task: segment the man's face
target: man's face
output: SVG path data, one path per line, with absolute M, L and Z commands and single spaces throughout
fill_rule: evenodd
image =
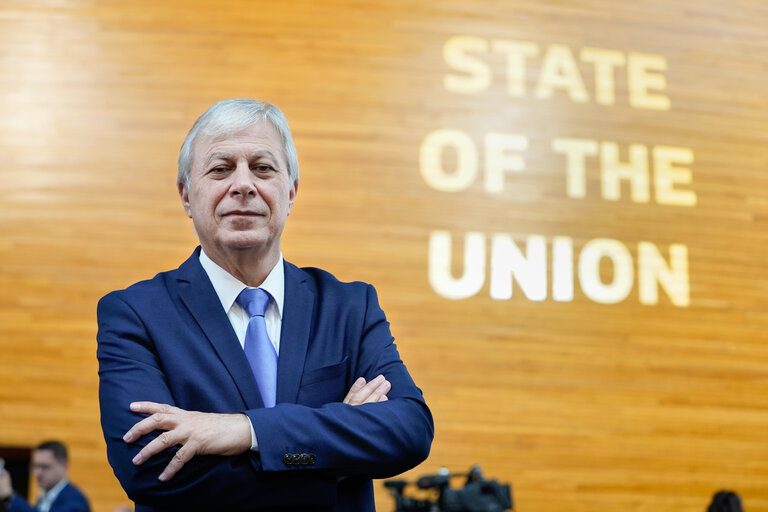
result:
M 179 192 L 186 212 L 192 219 L 203 249 L 212 259 L 235 250 L 255 248 L 263 255 L 276 257 L 280 250 L 280 238 L 291 206 L 295 200 L 298 184 L 290 179 L 281 137 L 272 124 L 262 121 L 244 130 L 218 139 L 200 138 L 194 144 L 189 187 L 179 184 Z
M 35 450 L 32 458 L 34 475 L 40 488 L 47 492 L 63 479 L 67 477 L 67 464 L 56 459 L 52 451 L 48 450 Z

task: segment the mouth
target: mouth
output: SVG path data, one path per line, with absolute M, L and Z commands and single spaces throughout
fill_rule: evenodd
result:
M 238 217 L 236 216 L 245 217 L 255 217 L 264 216 L 264 214 L 256 212 L 250 211 L 234 210 L 223 214 L 223 217 Z

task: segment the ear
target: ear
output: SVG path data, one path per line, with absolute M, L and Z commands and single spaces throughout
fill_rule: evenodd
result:
M 298 180 L 294 180 L 289 191 L 289 203 L 288 214 L 290 214 L 290 210 L 292 206 L 295 201 L 298 190 L 299 183 Z
M 180 183 L 177 185 L 182 204 L 188 217 L 191 218 L 191 213 L 189 199 L 189 194 L 188 187 L 184 183 Z

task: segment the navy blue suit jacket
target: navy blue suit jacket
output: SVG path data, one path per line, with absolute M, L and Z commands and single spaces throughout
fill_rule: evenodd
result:
M 84 494 L 76 487 L 69 482 L 61 491 L 51 505 L 49 512 L 90 512 L 90 506 Z M 37 508 L 32 507 L 18 495 L 14 495 L 11 502 L 6 508 L 6 512 L 36 512 Z
M 277 406 L 264 409 L 257 386 L 235 334 L 210 281 L 199 262 L 199 247 L 181 267 L 103 297 L 98 306 L 98 347 L 101 418 L 110 464 L 129 497 L 138 504 L 137 511 L 185 510 L 373 512 L 372 478 L 387 478 L 410 469 L 427 457 L 433 436 L 432 416 L 400 358 L 373 286 L 359 282 L 342 283 L 323 270 L 285 265 L 285 293 L 278 367 Z M 197 456 L 167 483 L 156 479 L 177 448 L 169 449 L 137 467 L 130 461 L 158 432 L 145 436 L 132 445 L 124 443 L 121 436 L 142 417 L 128 410 L 131 401 L 152 401 L 203 412 L 244 413 L 250 417 L 259 443 L 259 452 L 232 456 Z M 341 402 L 357 377 L 373 378 L 382 373 L 392 385 L 387 402 L 350 406 Z

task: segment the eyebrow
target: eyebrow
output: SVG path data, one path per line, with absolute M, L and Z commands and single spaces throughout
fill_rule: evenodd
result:
M 270 160 L 276 164 L 279 164 L 278 160 L 272 152 L 268 150 L 258 150 L 248 154 L 248 160 L 265 158 Z M 205 165 L 210 165 L 213 161 L 218 160 L 229 161 L 233 160 L 232 154 L 224 152 L 214 152 L 207 158 Z

